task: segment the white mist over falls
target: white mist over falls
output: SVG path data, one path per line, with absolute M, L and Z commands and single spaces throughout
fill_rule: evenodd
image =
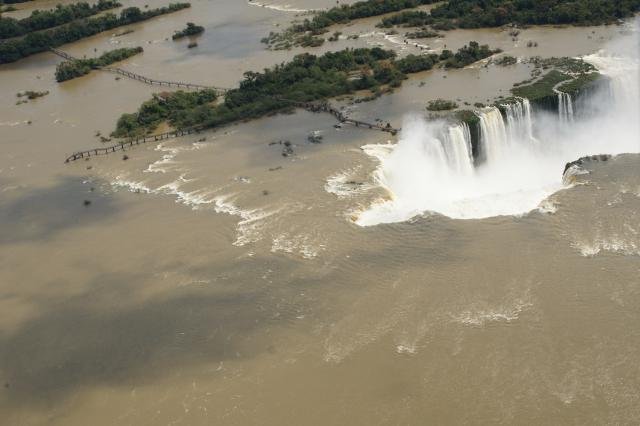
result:
M 638 42 L 635 32 L 596 54 L 582 58 L 598 68 L 609 80 L 586 99 L 581 99 L 579 111 L 570 96 L 558 92 L 559 107 L 557 114 L 533 110 L 527 99 L 520 99 L 518 103 L 506 106 L 504 117 L 498 108 L 491 107 L 476 111 L 480 121 L 479 158 L 473 159 L 470 131 L 465 124 L 453 124 L 442 121 L 426 121 L 423 117 L 411 116 L 405 117 L 398 145 L 370 145 L 363 147 L 366 153 L 379 159 L 380 165 L 374 175 L 375 181 L 389 192 L 391 198 L 375 203 L 359 215 L 356 223 L 362 226 L 404 221 L 427 212 L 434 212 L 456 219 L 475 219 L 506 215 L 522 215 L 538 208 L 547 197 L 564 187 L 562 176 L 565 164 L 586 155 L 632 153 L 640 153 Z

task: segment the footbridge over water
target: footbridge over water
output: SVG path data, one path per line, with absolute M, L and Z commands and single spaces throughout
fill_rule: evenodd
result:
M 145 84 L 198 90 L 209 89 L 215 90 L 217 93 L 222 94 L 228 91 L 230 89 L 214 86 L 210 86 L 178 81 L 169 81 L 150 78 L 139 74 L 116 67 L 98 67 L 97 70 L 105 71 L 121 75 L 125 77 L 145 83 Z M 50 48 L 51 52 L 67 60 L 73 61 L 80 59 L 73 56 L 68 53 L 58 49 Z

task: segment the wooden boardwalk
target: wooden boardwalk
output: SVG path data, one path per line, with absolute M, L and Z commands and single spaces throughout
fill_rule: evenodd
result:
M 349 118 L 340 111 L 331 106 L 328 102 L 312 103 L 314 102 L 299 102 L 286 99 L 281 99 L 290 102 L 297 107 L 305 109 L 312 112 L 325 112 L 332 115 L 341 123 L 350 124 L 359 127 L 391 133 L 392 135 L 396 135 L 400 129 L 393 128 L 388 122 L 386 125 L 366 122 Z
M 105 147 L 94 148 L 87 150 L 74 153 L 65 159 L 65 163 L 81 159 L 89 158 L 94 156 L 105 155 L 125 150 L 144 143 L 152 141 L 159 141 L 200 132 L 208 129 L 203 127 L 190 128 L 172 131 L 150 136 L 144 136 L 133 138 L 121 143 Z M 305 103 L 284 99 L 282 100 L 289 101 L 297 107 L 305 109 L 314 112 L 324 112 L 332 114 L 339 122 L 353 125 L 357 127 L 381 131 L 396 135 L 400 129 L 393 128 L 389 123 L 386 125 L 375 124 L 348 118 L 340 111 L 330 106 L 327 102 L 317 103 Z
M 126 77 L 135 80 L 151 85 L 174 87 L 199 90 L 208 89 L 212 89 L 221 94 L 229 90 L 230 89 L 213 86 L 207 86 L 184 82 L 168 81 L 154 79 L 116 67 L 99 67 L 98 70 L 100 70 L 115 73 Z M 55 54 L 67 60 L 73 61 L 79 59 L 59 49 L 51 48 L 50 51 Z
M 86 159 L 94 156 L 105 155 L 125 150 L 150 141 L 159 141 L 199 132 L 206 129 L 202 127 L 193 127 L 195 128 L 182 129 L 151 136 L 143 136 L 131 139 L 111 146 L 95 148 L 74 153 L 65 159 L 65 163 L 82 159 Z M 386 132 L 396 135 L 400 129 L 393 128 L 389 123 L 385 125 L 366 122 L 349 118 L 339 110 L 333 107 L 327 102 L 300 102 L 283 98 L 278 99 L 288 102 L 295 106 L 314 112 L 323 112 L 331 114 L 341 123 L 349 124 L 358 127 Z M 213 89 L 220 93 L 224 93 L 230 89 L 181 82 L 176 82 L 152 79 L 120 68 L 112 67 L 98 67 L 99 70 L 116 73 L 132 79 L 153 85 L 178 87 L 190 89 Z M 67 60 L 76 60 L 79 59 L 59 49 L 50 48 L 51 52 Z
M 135 138 L 132 138 L 124 142 L 109 146 L 96 148 L 78 152 L 75 153 L 66 158 L 65 163 L 68 163 L 76 160 L 89 158 L 93 156 L 105 155 L 121 151 L 124 151 L 129 148 L 152 141 L 160 141 L 194 133 L 198 133 L 204 129 L 200 128 L 189 128 L 148 136 L 143 136 Z

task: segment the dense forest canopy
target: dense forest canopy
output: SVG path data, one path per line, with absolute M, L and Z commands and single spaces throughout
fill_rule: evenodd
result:
M 76 20 L 62 26 L 47 30 L 32 32 L 21 38 L 7 40 L 0 43 L 0 64 L 15 61 L 33 54 L 45 51 L 52 47 L 75 41 L 121 26 L 143 21 L 163 14 L 170 13 L 190 7 L 190 3 L 175 3 L 164 7 L 142 11 L 136 7 L 129 7 L 122 10 L 119 16 L 109 13 L 95 17 Z
M 313 18 L 304 20 L 279 33 L 272 32 L 261 41 L 276 49 L 289 48 L 293 46 L 319 46 L 324 40 L 316 36 L 325 33 L 328 27 L 335 24 L 344 24 L 356 19 L 371 17 L 398 11 L 403 12 L 384 18 L 378 26 L 385 27 L 400 25 L 407 27 L 422 27 L 428 25 L 437 30 L 448 30 L 456 28 L 470 28 L 495 27 L 507 24 L 532 25 L 551 24 L 594 25 L 613 23 L 620 19 L 627 18 L 640 10 L 640 0 L 448 0 L 434 7 L 430 12 L 422 10 L 404 10 L 438 2 L 435 0 L 365 0 L 349 5 L 342 5 L 317 13 Z
M 116 8 L 122 5 L 114 0 L 100 0 L 94 5 L 83 2 L 67 5 L 58 4 L 53 10 L 35 10 L 29 17 L 19 20 L 8 17 L 0 17 L 0 38 L 7 38 L 20 36 L 35 31 L 50 28 L 68 23 L 75 20 L 91 16 L 106 10 Z
M 594 25 L 611 23 L 617 20 L 629 17 L 640 10 L 640 0 L 449 0 L 430 11 L 433 22 L 447 22 L 457 27 L 464 28 L 496 27 L 508 24 L 531 25 L 557 24 Z

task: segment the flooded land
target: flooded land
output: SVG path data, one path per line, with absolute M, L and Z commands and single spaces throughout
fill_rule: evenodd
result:
M 155 94 L 179 89 L 148 84 L 100 69 L 58 84 L 54 73 L 62 58 L 47 51 L 0 66 L 0 425 L 198 425 L 639 424 L 640 418 L 640 159 L 638 20 L 631 17 L 611 25 L 502 27 L 439 31 L 439 36 L 417 40 L 405 38 L 406 28 L 380 28 L 380 15 L 331 26 L 325 37 L 341 34 L 317 47 L 270 48 L 260 39 L 335 5 L 334 0 L 194 0 L 189 8 L 117 28 L 57 47 L 76 58 L 95 57 L 111 49 L 142 46 L 144 51 L 114 65 L 152 79 L 237 89 L 246 71 L 261 72 L 307 52 L 317 56 L 350 48 L 380 48 L 396 51 L 398 58 L 459 49 L 473 41 L 502 51 L 458 69 L 439 67 L 409 74 L 398 87 L 370 98 L 365 90 L 327 100 L 349 118 L 379 125 L 383 131 L 339 122 L 334 115 L 296 108 L 64 163 L 74 153 L 118 144 L 110 135 L 123 113 L 133 113 Z M 599 82 L 571 97 L 554 84 L 552 104 L 511 96 L 513 86 L 565 65 L 536 62 L 530 58 L 576 58 L 599 72 Z M 2 14 L 17 18 L 73 1 L 38 0 L 14 5 L 18 10 Z M 454 101 L 458 109 L 472 111 L 471 125 L 452 113 L 427 111 L 430 100 Z M 171 40 L 189 21 L 205 28 L 199 36 Z M 122 7 L 157 8 L 169 3 L 121 0 Z M 32 99 L 17 94 L 27 91 L 49 93 Z M 514 64 L 499 65 L 499 57 L 514 57 Z M 174 129 L 164 122 L 152 134 Z

